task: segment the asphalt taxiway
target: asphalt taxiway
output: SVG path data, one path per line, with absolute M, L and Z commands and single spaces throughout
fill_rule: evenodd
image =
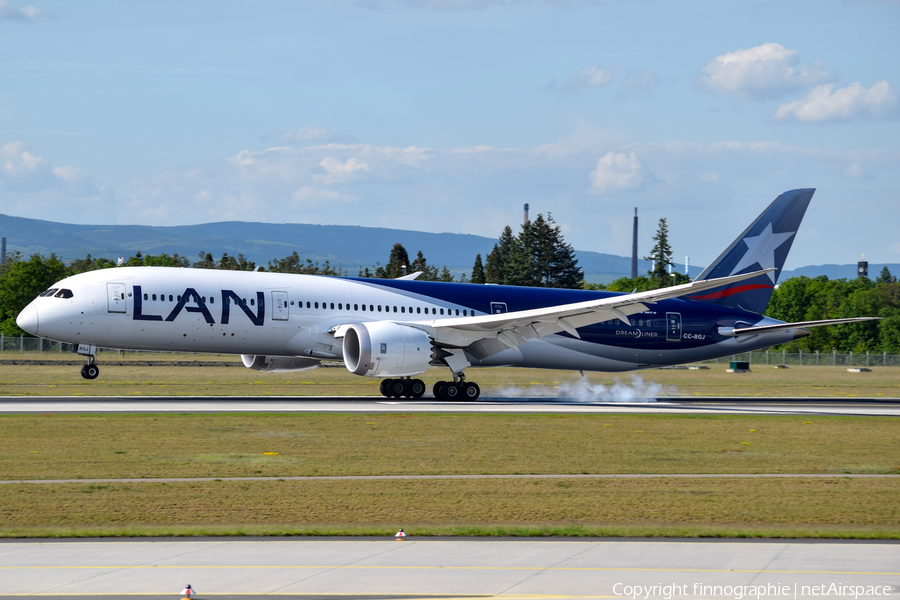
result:
M 410 540 L 401 542 L 390 540 L 205 540 L 0 542 L 0 596 L 84 597 L 137 595 L 172 599 L 189 582 L 200 597 L 221 596 L 404 597 L 582 598 L 632 597 L 635 586 L 651 589 L 649 594 L 639 593 L 638 597 L 672 597 L 673 586 L 679 586 L 682 597 L 750 597 L 746 586 L 768 586 L 767 597 L 813 597 L 812 586 L 857 586 L 879 588 L 882 596 L 900 592 L 900 543 L 772 541 L 699 541 L 527 540 Z M 772 594 L 773 585 L 785 593 Z M 705 594 L 702 586 L 712 586 Z
M 517 398 L 511 399 L 486 397 L 474 402 L 448 402 L 425 398 L 416 400 L 369 397 L 215 397 L 160 396 L 136 398 L 132 396 L 76 397 L 18 397 L 0 397 L 0 414 L 29 413 L 142 413 L 169 412 L 189 413 L 220 412 L 310 412 L 373 413 L 419 412 L 434 413 L 550 413 L 691 414 L 774 414 L 884 416 L 900 416 L 900 399 L 862 398 L 785 398 L 661 397 L 651 401 L 629 402 L 584 402 L 565 399 L 533 398 Z

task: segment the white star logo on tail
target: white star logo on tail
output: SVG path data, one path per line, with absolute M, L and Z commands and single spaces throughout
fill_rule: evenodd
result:
M 731 274 L 737 274 L 743 269 L 758 263 L 762 269 L 775 268 L 775 251 L 794 236 L 796 232 L 773 233 L 772 225 L 770 222 L 758 236 L 743 238 L 743 242 L 747 245 L 747 250 L 737 265 L 732 270 Z M 777 271 L 769 271 L 768 275 L 774 284 Z

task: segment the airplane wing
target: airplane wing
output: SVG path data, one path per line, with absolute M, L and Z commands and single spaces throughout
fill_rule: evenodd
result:
M 628 316 L 648 310 L 648 305 L 666 299 L 679 297 L 722 286 L 758 276 L 767 271 L 758 271 L 718 279 L 698 281 L 666 288 L 616 296 L 577 303 L 491 315 L 408 322 L 407 324 L 425 329 L 438 345 L 448 348 L 464 349 L 477 358 L 481 359 L 517 346 L 532 338 L 541 337 L 563 332 L 579 337 L 578 328 L 611 319 L 617 319 L 630 326 Z
M 750 327 L 732 328 L 719 328 L 720 335 L 733 337 L 802 328 L 806 328 L 829 325 L 869 321 L 882 319 L 882 317 L 859 317 L 855 318 L 832 319 L 778 324 Z

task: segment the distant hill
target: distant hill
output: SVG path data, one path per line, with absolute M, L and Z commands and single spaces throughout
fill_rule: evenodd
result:
M 476 254 L 480 253 L 484 260 L 497 239 L 465 234 L 443 233 L 438 234 L 394 229 L 352 226 L 234 222 L 221 222 L 196 225 L 159 227 L 130 225 L 78 225 L 0 215 L 0 236 L 7 237 L 7 250 L 19 250 L 25 255 L 54 253 L 65 262 L 91 255 L 113 259 L 132 256 L 139 251 L 145 254 L 177 254 L 196 260 L 200 252 L 210 252 L 217 260 L 224 253 L 235 256 L 240 254 L 263 266 L 273 259 L 285 257 L 296 251 L 301 257 L 341 267 L 355 277 L 360 267 L 372 267 L 377 262 L 385 263 L 394 243 L 400 242 L 413 258 L 420 249 L 429 263 L 438 267 L 446 266 L 457 276 L 464 272 L 469 276 Z M 576 251 L 579 262 L 588 282 L 604 283 L 630 274 L 631 258 L 585 251 Z M 641 274 L 649 269 L 649 262 L 640 259 L 638 269 Z M 691 266 L 692 275 L 696 276 L 702 268 Z
M 783 271 L 779 280 L 783 281 L 791 277 L 795 277 L 804 276 L 813 278 L 824 275 L 831 279 L 852 279 L 857 277 L 857 264 L 851 264 L 839 265 L 833 264 L 828 264 L 824 265 L 806 266 L 789 271 Z M 868 268 L 868 275 L 870 279 L 875 280 L 878 276 L 883 268 L 887 266 L 890 272 L 895 276 L 900 275 L 900 264 L 894 263 L 889 264 L 873 263 L 869 263 Z

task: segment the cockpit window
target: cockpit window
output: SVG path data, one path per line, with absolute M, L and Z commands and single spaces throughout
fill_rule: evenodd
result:
M 55 295 L 56 298 L 72 298 L 74 294 L 71 290 L 63 288 L 58 291 Z
M 58 288 L 52 288 L 45 291 L 38 296 L 41 297 L 46 297 L 51 296 L 57 292 Z

